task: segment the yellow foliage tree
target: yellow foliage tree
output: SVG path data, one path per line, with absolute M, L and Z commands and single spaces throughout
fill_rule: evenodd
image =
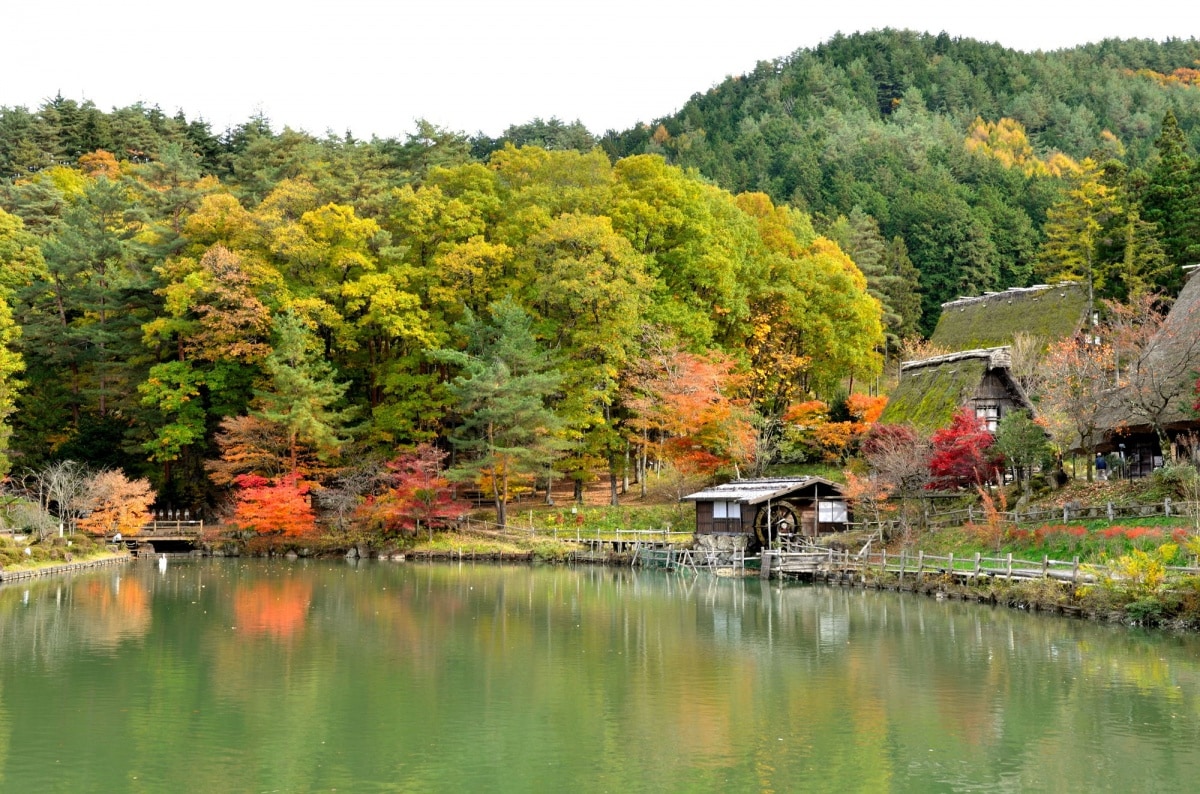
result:
M 127 535 L 137 534 L 152 518 L 150 507 L 157 496 L 146 479 L 130 480 L 120 471 L 103 471 L 92 477 L 88 483 L 86 501 L 88 512 L 79 522 L 79 527 L 89 533 L 99 535 L 111 535 L 118 532 Z

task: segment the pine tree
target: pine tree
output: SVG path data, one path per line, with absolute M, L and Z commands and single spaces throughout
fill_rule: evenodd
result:
M 1188 142 L 1173 113 L 1169 110 L 1163 120 L 1161 132 L 1154 144 L 1157 156 L 1141 201 L 1143 218 L 1157 226 L 1168 259 L 1176 268 L 1200 261 L 1200 161 L 1193 160 L 1188 151 Z M 1178 287 L 1179 274 L 1176 270 L 1169 287 Z
M 467 338 L 466 351 L 442 350 L 433 352 L 436 359 L 458 366 L 461 371 L 448 385 L 463 423 L 450 439 L 465 458 L 450 472 L 452 478 L 480 483 L 490 492 L 500 526 L 506 525 L 506 508 L 516 483 L 545 471 L 559 453 L 558 431 L 562 423 L 549 406 L 549 398 L 557 391 L 562 378 L 534 337 L 531 317 L 514 302 L 508 298 L 490 307 L 491 319 L 485 322 L 471 314 L 456 328 Z
M 316 339 L 295 314 L 288 311 L 277 316 L 274 325 L 276 336 L 275 348 L 263 363 L 270 380 L 270 389 L 255 393 L 259 408 L 253 415 L 287 428 L 291 475 L 297 475 L 299 448 L 301 444 L 316 450 L 321 458 L 326 458 L 335 453 L 346 443 L 346 426 L 353 414 L 352 410 L 338 407 L 346 392 L 346 385 L 337 383 L 332 365 L 320 357 Z

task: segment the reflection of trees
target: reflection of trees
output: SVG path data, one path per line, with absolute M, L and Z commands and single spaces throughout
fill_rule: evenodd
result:
M 17 591 L 0 587 L 0 648 L 19 650 L 0 667 L 0 688 L 14 737 L 35 731 L 59 733 L 86 775 L 110 767 L 199 790 L 223 790 L 231 765 L 249 789 L 477 789 L 499 773 L 513 790 L 545 789 L 556 780 L 586 780 L 588 789 L 797 788 L 903 789 L 1055 786 L 1051 781 L 1092 780 L 1099 769 L 1106 788 L 1137 788 L 1135 775 L 1152 766 L 1190 776 L 1200 770 L 1195 721 L 1170 718 L 1200 713 L 1200 638 L 1166 640 L 1117 628 L 887 593 L 593 568 L 222 562 L 173 565 L 163 576 L 149 566 L 130 566 L 115 591 L 112 575 L 36 590 L 26 606 Z M 84 681 L 108 693 L 120 708 L 52 708 L 60 690 Z M 131 635 L 110 616 L 121 611 L 148 616 L 140 643 L 120 642 Z M 176 771 L 153 759 L 208 756 L 215 760 Z M 95 620 L 109 627 L 99 634 L 78 625 Z M 94 749 L 96 734 L 114 738 Z M 111 662 L 96 666 L 98 647 Z M 26 675 L 53 667 L 54 676 Z
M 311 580 L 292 577 L 280 583 L 264 581 L 238 587 L 234 593 L 233 609 L 238 629 L 249 635 L 264 634 L 281 640 L 291 638 L 295 633 L 303 629 L 311 601 L 312 591 Z
M 48 579 L 0 587 L 0 647 L 16 647 L 22 655 L 21 663 L 55 668 L 73 653 L 76 646 L 112 654 L 122 642 L 139 639 L 148 632 L 151 622 L 148 594 L 142 582 L 110 572 L 87 575 L 78 579 Z M 5 635 L 19 636 L 23 639 L 18 645 L 3 646 Z

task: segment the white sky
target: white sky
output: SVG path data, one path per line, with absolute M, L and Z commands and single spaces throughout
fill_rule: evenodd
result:
M 403 135 L 422 117 L 453 130 L 497 136 L 505 127 L 538 117 L 581 121 L 596 134 L 669 114 L 728 75 L 750 72 L 756 63 L 820 44 L 834 34 L 892 27 L 982 39 L 1023 50 L 1055 49 L 1109 37 L 1200 37 L 1200 0 L 1172 0 L 1144 5 L 1123 0 L 1040 0 L 734 0 L 730 2 L 663 0 L 425 0 L 213 0 L 194 4 L 165 0 L 0 0 L 0 105 L 36 107 L 60 91 L 67 99 L 89 99 L 105 110 L 139 101 L 208 120 L 216 133 L 262 110 L 277 131 L 285 125 L 315 133 L 352 131 L 358 137 Z

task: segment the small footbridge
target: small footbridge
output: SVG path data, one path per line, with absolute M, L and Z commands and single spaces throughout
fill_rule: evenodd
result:
M 118 545 L 122 545 L 135 555 L 183 554 L 189 553 L 198 548 L 205 529 L 205 522 L 201 520 L 155 520 L 143 525 L 135 534 L 129 535 L 116 534 L 108 538 L 109 542 Z

